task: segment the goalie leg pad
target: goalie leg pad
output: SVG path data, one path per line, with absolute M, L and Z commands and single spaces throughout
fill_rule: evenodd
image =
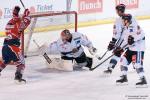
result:
M 46 64 L 48 68 L 60 70 L 67 71 L 73 71 L 73 61 L 71 60 L 66 60 L 62 59 L 59 57 L 54 57 L 52 58 L 51 56 L 52 62 L 49 64 L 46 60 Z
M 87 58 L 87 63 L 86 67 L 91 68 L 92 68 L 93 60 L 92 58 L 88 57 Z
M 93 63 L 93 62 L 92 58 L 85 56 L 87 55 L 83 52 L 80 57 L 75 58 L 75 61 L 78 63 L 87 63 L 83 66 L 86 67 L 91 68 Z

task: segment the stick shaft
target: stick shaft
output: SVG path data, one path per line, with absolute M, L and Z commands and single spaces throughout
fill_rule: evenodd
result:
M 26 8 L 23 2 L 21 1 L 23 0 L 20 0 L 21 3 L 24 9 L 26 9 Z

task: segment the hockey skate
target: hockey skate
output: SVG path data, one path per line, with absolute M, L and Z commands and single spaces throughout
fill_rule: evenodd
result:
M 26 82 L 26 80 L 22 78 L 22 74 L 20 72 L 16 72 L 15 75 L 15 79 L 14 79 L 16 84 L 25 84 Z
M 137 82 L 136 85 L 146 85 L 147 83 L 146 79 L 144 78 L 146 77 L 144 77 L 140 79 L 140 82 Z
M 108 67 L 108 69 L 104 71 L 104 74 L 111 74 L 112 73 L 112 69 Z
M 127 76 L 126 75 L 122 75 L 121 77 L 120 75 L 121 79 L 117 80 L 116 81 L 117 84 L 122 84 L 127 85 L 128 81 Z

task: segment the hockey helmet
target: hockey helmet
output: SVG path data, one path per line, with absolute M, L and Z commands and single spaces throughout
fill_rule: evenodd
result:
M 15 6 L 13 10 L 13 16 L 18 16 L 19 15 L 20 7 L 19 6 Z
M 120 4 L 116 6 L 116 10 L 121 11 L 123 14 L 125 11 L 126 6 L 124 4 Z
M 132 16 L 131 14 L 124 14 L 122 17 L 123 20 L 128 20 L 126 21 L 131 22 Z
M 69 30 L 67 29 L 66 29 L 61 32 L 61 36 L 65 36 L 71 34 Z

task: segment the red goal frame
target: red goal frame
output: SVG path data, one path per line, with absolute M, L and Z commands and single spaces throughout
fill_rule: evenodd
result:
M 32 18 L 30 19 L 35 18 L 46 16 L 51 16 L 64 15 L 74 15 L 74 28 L 75 32 L 77 32 L 78 22 L 78 15 L 76 11 L 49 11 L 45 12 L 41 12 L 31 13 L 29 16 Z M 24 50 L 25 52 L 24 47 L 24 42 L 25 44 L 24 39 L 24 35 L 22 35 L 22 41 L 21 39 L 22 43 L 22 47 L 21 45 L 22 51 L 22 53 L 25 57 Z M 31 32 L 26 33 L 29 34 L 29 35 L 33 33 Z

